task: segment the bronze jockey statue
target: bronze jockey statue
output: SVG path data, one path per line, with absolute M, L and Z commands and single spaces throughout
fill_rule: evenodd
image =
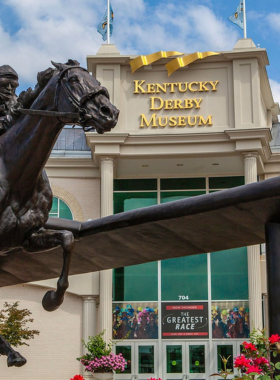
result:
M 18 81 L 18 75 L 14 69 L 8 65 L 0 66 L 0 135 L 4 134 L 7 131 L 8 127 L 4 120 L 9 114 L 11 109 L 15 104 L 17 100 L 17 96 L 15 95 L 15 91 L 19 84 Z M 7 355 L 7 360 L 8 366 L 21 366 L 26 363 L 26 359 L 21 356 L 18 352 L 14 351 L 7 341 L 0 336 L 0 355 Z

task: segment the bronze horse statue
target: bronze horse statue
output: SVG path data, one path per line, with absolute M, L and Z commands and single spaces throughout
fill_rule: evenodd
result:
M 108 91 L 86 70 L 80 67 L 77 61 L 70 60 L 65 64 L 53 63 L 55 69 L 48 69 L 38 74 L 38 83 L 34 90 L 29 89 L 19 95 L 18 101 L 11 113 L 5 121 L 8 130 L 0 139 L 0 256 L 10 254 L 16 249 L 20 247 L 27 252 L 34 253 L 49 250 L 58 246 L 62 246 L 63 254 L 63 267 L 57 285 L 57 291 L 48 291 L 45 295 L 42 302 L 44 309 L 48 311 L 56 310 L 62 304 L 65 292 L 68 287 L 68 278 L 71 255 L 74 245 L 74 238 L 72 232 L 64 230 L 47 230 L 43 228 L 47 220 L 52 204 L 52 191 L 44 167 L 50 155 L 59 133 L 66 124 L 78 124 L 86 130 L 94 129 L 101 134 L 112 129 L 117 124 L 119 110 L 110 103 Z M 13 349 L 5 339 L 0 336 L 0 354 L 7 356 L 7 365 L 20 367 L 26 363 L 26 359 Z

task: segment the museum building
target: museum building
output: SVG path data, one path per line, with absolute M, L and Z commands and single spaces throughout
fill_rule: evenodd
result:
M 63 129 L 46 167 L 54 195 L 51 216 L 84 221 L 149 206 L 223 190 L 277 176 L 280 172 L 279 104 L 274 102 L 266 70 L 269 63 L 266 50 L 255 46 L 251 39 L 240 39 L 232 50 L 219 53 L 207 52 L 181 57 L 179 52 L 161 52 L 148 56 L 135 57 L 120 54 L 115 45 L 102 45 L 97 54 L 87 57 L 87 69 L 109 90 L 111 102 L 120 109 L 119 123 L 111 132 L 101 135 L 67 127 Z M 27 348 L 23 347 L 20 352 L 28 358 L 28 364 L 20 369 L 22 379 L 47 380 L 58 379 L 66 380 L 83 371 L 77 359 L 83 352 L 81 341 L 105 329 L 106 338 L 116 342 L 115 351 L 122 354 L 128 360 L 124 373 L 115 375 L 116 380 L 160 378 L 164 380 L 187 379 L 207 379 L 209 375 L 221 369 L 221 356 L 230 357 L 228 367 L 233 369 L 233 357 L 240 353 L 240 347 L 252 329 L 267 325 L 265 246 L 258 245 L 217 252 L 184 257 L 119 268 L 117 256 L 114 270 L 70 276 L 70 286 L 62 306 L 55 313 L 46 313 L 41 306 L 41 299 L 47 287 L 55 287 L 55 279 L 0 289 L 2 303 L 20 301 L 20 306 L 30 309 L 34 317 L 33 327 L 41 332 Z M 7 368 L 3 359 L 0 364 L 1 373 L 10 379 L 18 379 L 18 368 Z M 38 359 L 42 364 L 38 371 Z

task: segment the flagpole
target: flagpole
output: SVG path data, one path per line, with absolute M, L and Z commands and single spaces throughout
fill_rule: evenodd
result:
M 243 0 L 243 15 L 244 31 L 244 38 L 247 38 L 247 32 L 246 17 L 246 11 L 245 0 Z
M 110 44 L 110 18 L 111 14 L 110 9 L 110 0 L 108 0 L 108 4 L 107 17 L 107 44 Z

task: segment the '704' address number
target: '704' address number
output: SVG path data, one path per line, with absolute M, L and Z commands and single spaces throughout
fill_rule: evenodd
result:
M 189 296 L 187 295 L 180 295 L 178 296 L 179 300 L 189 300 Z

